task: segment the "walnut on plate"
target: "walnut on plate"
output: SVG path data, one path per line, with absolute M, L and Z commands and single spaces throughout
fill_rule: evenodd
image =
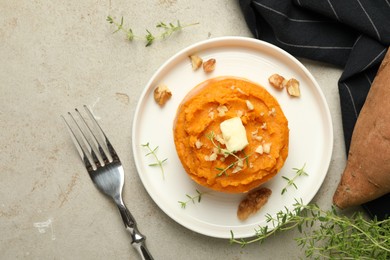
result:
M 172 94 L 168 87 L 164 84 L 160 84 L 155 88 L 154 93 L 154 98 L 158 105 L 163 106 L 168 100 L 172 95 Z
M 245 220 L 251 215 L 255 213 L 261 209 L 267 202 L 269 197 L 271 196 L 272 192 L 270 189 L 264 187 L 259 189 L 255 190 L 249 192 L 246 196 L 240 203 L 238 207 L 237 214 L 238 218 L 241 220 Z
M 191 61 L 192 68 L 194 71 L 198 69 L 202 66 L 203 61 L 202 58 L 197 55 L 193 55 L 189 56 L 189 57 Z
M 270 85 L 277 89 L 281 89 L 286 88 L 288 94 L 293 97 L 300 97 L 300 92 L 299 81 L 294 78 L 292 78 L 288 80 L 286 79 L 282 76 L 278 74 L 272 74 L 268 79 Z
M 290 79 L 289 79 L 285 85 L 286 85 L 286 87 L 287 91 L 290 96 L 299 97 L 300 95 L 299 81 L 293 78 L 292 78 Z
M 216 60 L 214 59 L 210 59 L 208 60 L 203 63 L 203 68 L 204 72 L 209 73 L 215 70 Z
M 283 83 L 283 82 L 285 79 L 284 77 L 278 74 L 274 74 L 272 75 L 268 78 L 269 82 L 271 85 L 272 86 L 278 89 L 282 89 L 284 88 Z

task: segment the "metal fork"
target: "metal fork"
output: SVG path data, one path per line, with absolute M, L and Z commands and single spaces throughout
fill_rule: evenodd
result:
M 124 223 L 125 227 L 131 235 L 132 241 L 131 243 L 141 257 L 141 259 L 149 260 L 153 259 L 145 244 L 146 237 L 139 232 L 137 226 L 135 219 L 125 205 L 122 198 L 122 191 L 124 184 L 124 171 L 120 160 L 116 152 L 106 136 L 89 109 L 84 105 L 85 110 L 89 117 L 93 128 L 88 125 L 86 121 L 80 113 L 78 109 L 75 110 L 82 124 L 78 123 L 74 116 L 69 111 L 68 114 L 76 126 L 71 127 L 67 120 L 62 116 L 71 134 L 73 140 L 78 150 L 88 172 L 90 177 L 97 188 L 103 193 L 113 199 L 118 208 Z

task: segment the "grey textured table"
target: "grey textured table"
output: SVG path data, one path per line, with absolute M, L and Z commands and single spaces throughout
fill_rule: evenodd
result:
M 92 107 L 121 157 L 126 170 L 124 199 L 138 221 L 139 227 L 148 238 L 148 247 L 156 259 L 286 259 L 297 258 L 303 255 L 293 239 L 299 233 L 292 231 L 272 237 L 260 246 L 256 243 L 241 249 L 238 245 L 230 245 L 228 240 L 207 237 L 193 232 L 181 226 L 165 215 L 149 197 L 136 173 L 131 146 L 131 126 L 136 103 L 147 81 L 164 61 L 183 48 L 199 41 L 220 36 L 250 36 L 236 0 L 194 1 L 161 0 L 135 1 L 94 0 L 78 1 L 12 1 L 2 0 L 0 4 L 0 101 L 0 154 L 0 259 L 138 259 L 115 206 L 95 189 L 75 152 L 60 115 L 84 104 Z M 328 65 L 305 60 L 301 60 L 317 80 L 323 91 L 329 105 L 334 126 L 334 150 L 328 174 L 314 201 L 324 208 L 330 208 L 331 199 L 345 164 L 345 158 L 337 83 L 342 70 Z M 128 42 L 122 33 L 112 34 L 114 28 L 105 20 L 108 14 L 118 19 L 123 16 L 126 24 L 139 34 L 144 34 L 146 28 L 155 30 L 154 26 L 161 21 L 167 22 L 200 23 L 164 41 L 158 41 L 146 49 L 142 41 Z M 118 126 L 110 127 L 115 122 Z

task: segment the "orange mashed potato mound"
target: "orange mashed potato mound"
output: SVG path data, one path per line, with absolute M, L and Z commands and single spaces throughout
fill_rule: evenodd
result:
M 186 172 L 196 183 L 217 191 L 232 193 L 242 193 L 257 187 L 275 176 L 282 167 L 288 155 L 289 137 L 288 122 L 277 100 L 264 87 L 245 79 L 233 77 L 218 77 L 203 82 L 190 91 L 179 106 L 174 124 L 174 141 L 178 156 Z M 220 127 L 221 122 L 234 117 L 240 117 L 245 128 L 248 144 L 243 150 L 232 153 L 227 151 Z

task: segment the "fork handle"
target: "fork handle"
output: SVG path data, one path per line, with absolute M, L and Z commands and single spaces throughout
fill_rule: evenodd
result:
M 141 257 L 142 260 L 153 260 L 153 258 L 146 246 L 145 242 L 146 238 L 144 235 L 139 232 L 135 219 L 127 208 L 124 203 L 117 203 L 118 208 L 119 210 L 125 226 L 131 235 L 132 239 L 132 245 L 137 251 Z

